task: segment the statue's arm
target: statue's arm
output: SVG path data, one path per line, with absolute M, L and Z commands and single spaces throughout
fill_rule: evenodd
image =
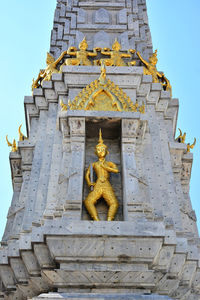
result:
M 89 166 L 86 172 L 85 178 L 87 183 L 89 187 L 96 185 L 95 184 L 91 182 L 90 177 L 90 166 Z M 94 165 L 95 164 L 92 164 L 92 168 Z
M 131 54 L 123 53 L 122 52 L 121 57 L 130 58 L 133 56 Z
M 101 54 L 106 55 L 110 55 L 111 57 L 111 52 L 109 50 L 105 50 L 109 48 L 104 48 L 105 51 L 103 51 L 102 49 Z
M 67 50 L 67 54 L 72 56 L 76 56 L 77 54 L 77 48 L 75 47 L 71 47 Z
M 57 65 L 63 58 L 67 53 L 67 51 L 66 51 L 62 52 L 62 53 L 58 59 L 54 62 L 55 68 Z
M 97 47 L 95 48 L 93 48 L 93 52 L 87 52 L 88 56 L 94 57 L 97 56 L 98 52 L 97 54 L 97 51 L 101 51 L 101 48 Z
M 136 52 L 137 55 L 142 62 L 148 67 L 149 63 L 145 60 L 144 60 L 140 54 L 139 50 L 138 52 Z
M 102 165 L 105 170 L 109 172 L 118 173 L 119 171 L 117 167 L 114 163 L 110 162 L 107 162 L 107 165 L 102 164 L 104 165 Z

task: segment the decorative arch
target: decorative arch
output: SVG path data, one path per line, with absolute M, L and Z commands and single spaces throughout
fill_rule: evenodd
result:
M 94 22 L 97 23 L 106 24 L 110 23 L 110 16 L 107 10 L 103 8 L 101 8 L 95 12 L 94 18 Z

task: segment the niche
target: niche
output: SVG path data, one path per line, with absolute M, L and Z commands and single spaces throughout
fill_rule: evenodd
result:
M 86 136 L 85 159 L 85 163 L 84 176 L 85 176 L 88 166 L 99 159 L 95 154 L 95 147 L 98 143 L 99 137 L 99 129 L 101 128 L 102 132 L 102 136 L 104 143 L 108 148 L 109 153 L 106 157 L 106 160 L 114 162 L 117 166 L 119 173 L 110 173 L 110 182 L 114 191 L 116 197 L 119 203 L 119 207 L 117 213 L 115 217 L 115 221 L 123 220 L 122 192 L 122 187 L 121 164 L 121 120 L 115 119 L 109 118 L 111 119 L 92 119 L 86 120 Z M 97 210 L 99 217 L 101 221 L 106 221 L 107 217 L 108 207 L 104 199 L 99 199 L 96 205 Z M 87 196 L 90 190 L 84 177 L 83 195 L 84 200 Z M 82 220 L 91 220 L 91 218 L 87 212 L 83 203 L 82 216 Z M 94 183 L 96 180 L 96 175 L 94 171 L 93 173 Z

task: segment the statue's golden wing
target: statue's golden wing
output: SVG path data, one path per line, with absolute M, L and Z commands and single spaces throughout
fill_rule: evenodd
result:
M 8 141 L 8 135 L 6 135 L 6 139 L 8 146 L 12 147 L 14 145 L 12 144 Z

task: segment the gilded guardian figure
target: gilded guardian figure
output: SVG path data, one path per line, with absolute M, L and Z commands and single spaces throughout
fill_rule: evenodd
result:
M 86 208 L 93 220 L 98 221 L 100 220 L 96 209 L 95 205 L 100 198 L 104 198 L 109 208 L 108 209 L 107 221 L 113 221 L 118 208 L 118 202 L 111 185 L 109 181 L 109 173 L 113 172 L 114 173 L 119 173 L 117 166 L 112 162 L 108 162 L 105 158 L 108 153 L 107 146 L 103 143 L 102 134 L 100 128 L 99 135 L 99 143 L 96 145 L 95 152 L 99 159 L 97 162 L 92 163 L 92 167 L 97 175 L 97 180 L 95 183 L 91 182 L 90 176 L 91 174 L 91 169 L 90 167 L 87 169 L 85 178 L 89 187 L 91 187 L 91 191 L 88 195 L 84 202 Z

